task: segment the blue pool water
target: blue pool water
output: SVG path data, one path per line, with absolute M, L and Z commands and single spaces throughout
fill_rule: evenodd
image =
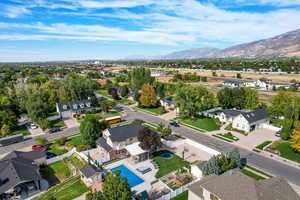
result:
M 121 165 L 117 167 L 116 167 L 110 170 L 113 172 L 117 172 L 115 171 L 119 170 L 121 171 L 120 176 L 121 178 L 126 177 L 127 179 L 127 181 L 130 186 L 131 187 L 135 187 L 135 186 L 140 184 L 144 182 L 144 180 L 142 179 L 133 172 L 126 167 L 127 166 Z
M 173 155 L 169 153 L 165 153 L 160 156 L 166 159 L 169 159 L 173 157 Z

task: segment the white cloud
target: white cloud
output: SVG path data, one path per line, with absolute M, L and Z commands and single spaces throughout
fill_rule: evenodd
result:
M 154 3 L 156 1 L 154 0 L 122 0 L 104 1 L 100 1 L 84 0 L 80 0 L 78 1 L 80 5 L 86 8 L 131 8 L 139 6 L 146 6 Z
M 3 15 L 9 18 L 15 18 L 20 17 L 26 14 L 30 14 L 31 12 L 27 8 L 16 6 L 4 6 L 4 8 Z

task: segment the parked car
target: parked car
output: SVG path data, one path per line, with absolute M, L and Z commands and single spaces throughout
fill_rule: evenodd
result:
M 281 131 L 277 131 L 275 134 L 275 136 L 280 137 L 281 135 Z
M 179 124 L 176 122 L 171 122 L 168 124 L 175 127 L 179 127 Z
M 47 150 L 47 147 L 43 145 L 39 145 L 41 144 L 37 145 L 33 145 L 32 147 L 32 150 Z
M 46 158 L 48 159 L 52 158 L 56 156 L 54 153 L 50 152 L 46 152 Z
M 37 129 L 38 128 L 37 125 L 36 125 L 33 123 L 31 123 L 30 126 L 31 129 Z
M 49 133 L 53 133 L 58 132 L 61 130 L 59 127 L 55 127 L 55 128 L 50 129 Z

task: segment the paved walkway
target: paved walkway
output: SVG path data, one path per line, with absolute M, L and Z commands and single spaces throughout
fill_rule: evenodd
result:
M 176 111 L 174 110 L 175 111 L 171 111 L 162 115 L 158 116 L 161 118 L 165 120 L 169 121 L 177 117 Z

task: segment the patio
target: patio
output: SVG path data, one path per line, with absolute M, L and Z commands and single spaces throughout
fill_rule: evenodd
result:
M 178 146 L 174 149 L 172 151 L 177 155 L 180 157 L 182 157 L 184 150 L 184 156 L 185 160 L 191 163 L 193 163 L 197 161 L 204 161 L 208 160 L 213 156 L 205 151 L 201 150 L 200 149 L 188 144 L 184 143 L 184 144 Z

